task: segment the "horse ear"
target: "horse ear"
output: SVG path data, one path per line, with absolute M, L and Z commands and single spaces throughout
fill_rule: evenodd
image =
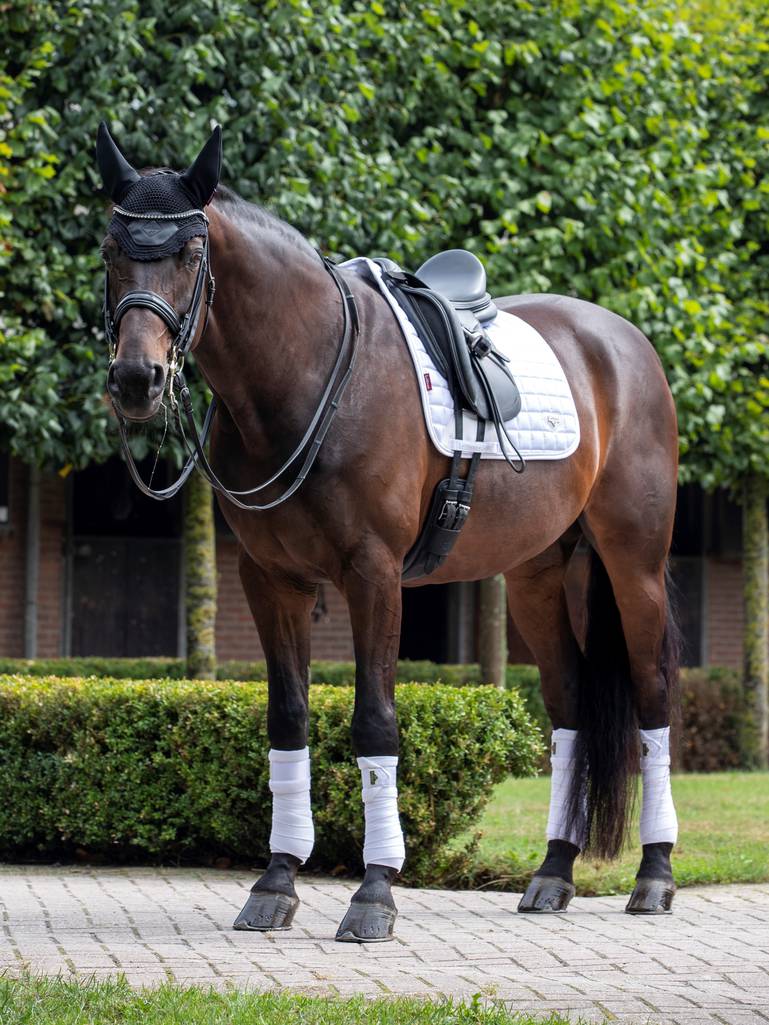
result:
M 104 121 L 99 124 L 96 148 L 96 157 L 105 190 L 115 203 L 119 203 L 133 184 L 141 177 L 123 156 L 111 136 Z
M 200 206 L 201 208 L 208 204 L 212 199 L 219 180 L 222 158 L 221 127 L 217 124 L 208 140 L 191 166 L 181 176 L 181 183 Z

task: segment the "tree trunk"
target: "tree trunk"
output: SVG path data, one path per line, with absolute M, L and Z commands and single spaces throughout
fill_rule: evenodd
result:
M 744 669 L 743 682 L 745 702 L 745 712 L 742 739 L 742 757 L 747 768 L 769 768 L 769 525 L 767 519 L 767 481 L 753 474 L 745 480 L 743 492 L 743 527 Z
M 216 679 L 215 625 L 217 589 L 215 538 L 212 489 L 200 474 L 193 472 L 185 487 L 184 526 L 185 595 L 187 650 L 187 674 L 189 678 Z
M 25 605 L 24 628 L 24 659 L 35 659 L 37 655 L 38 619 L 38 600 L 40 561 L 40 471 L 36 466 L 30 465 L 28 471 L 29 475 L 28 482 L 25 565 Z
M 482 683 L 491 683 L 501 688 L 505 687 L 507 659 L 507 604 L 504 577 L 499 575 L 481 581 L 480 586 L 479 617 L 479 655 Z

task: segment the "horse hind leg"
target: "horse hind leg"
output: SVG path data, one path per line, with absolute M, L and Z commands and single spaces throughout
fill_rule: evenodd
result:
M 545 705 L 553 726 L 551 796 L 547 832 L 547 852 L 518 905 L 518 913 L 548 913 L 565 911 L 575 891 L 573 880 L 573 864 L 579 852 L 567 802 L 571 764 L 569 752 L 577 725 L 577 694 L 580 653 L 569 618 L 564 582 L 566 572 L 576 537 L 555 544 L 537 557 L 507 574 L 506 579 L 510 609 L 518 629 L 538 664 Z
M 626 908 L 629 914 L 656 914 L 670 911 L 675 891 L 671 862 L 671 853 L 677 837 L 677 823 L 670 786 L 669 730 L 676 703 L 678 668 L 678 634 L 668 597 L 666 559 L 669 536 L 667 529 L 659 529 L 656 542 L 650 544 L 649 532 L 642 529 L 616 531 L 616 523 L 603 536 L 595 520 L 591 529 L 600 557 L 594 556 L 593 570 L 602 573 L 604 568 L 618 608 L 627 654 L 627 664 L 636 724 L 633 755 L 636 766 L 640 747 L 640 764 L 643 789 L 640 826 L 643 856 L 636 878 L 636 885 Z

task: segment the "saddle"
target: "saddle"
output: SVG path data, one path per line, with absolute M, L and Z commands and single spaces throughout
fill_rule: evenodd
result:
M 456 402 L 482 420 L 503 423 L 514 418 L 520 412 L 521 400 L 517 385 L 506 366 L 507 358 L 497 350 L 482 327 L 496 316 L 497 309 L 486 289 L 486 272 L 479 259 L 468 251 L 455 249 L 439 253 L 429 259 L 413 274 L 405 273 L 393 260 L 381 259 L 376 261 L 382 268 L 391 293 L 415 326 L 436 366 L 445 378 Z
M 477 416 L 476 441 L 483 441 L 488 420 L 494 425 L 505 460 L 517 472 L 522 472 L 525 464 L 521 458 L 517 466 L 504 451 L 503 435 L 515 451 L 504 425 L 520 413 L 521 399 L 518 388 L 506 365 L 508 360 L 493 344 L 483 326 L 497 315 L 497 309 L 486 289 L 486 272 L 478 257 L 465 250 L 449 250 L 431 257 L 413 275 L 403 271 L 392 259 L 377 259 L 386 285 L 419 334 L 431 358 L 448 383 L 455 405 L 455 435 L 458 443 L 451 462 L 450 475 L 436 486 L 429 511 L 419 536 L 404 560 L 401 579 L 408 580 L 428 576 L 445 561 L 457 540 L 470 511 L 480 452 L 473 453 L 465 477 L 461 473 L 461 443 L 463 427 L 463 410 L 468 410 Z

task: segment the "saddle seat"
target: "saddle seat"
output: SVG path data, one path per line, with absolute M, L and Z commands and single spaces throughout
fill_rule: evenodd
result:
M 482 324 L 494 318 L 498 311 L 488 292 L 485 268 L 479 259 L 469 251 L 460 249 L 453 249 L 438 253 L 428 259 L 416 272 L 416 276 L 430 288 L 446 297 L 458 312 L 470 311 L 478 322 Z
M 486 289 L 486 273 L 481 261 L 473 254 L 465 250 L 454 249 L 438 253 L 426 261 L 414 275 L 403 272 L 394 261 L 380 258 L 376 261 L 384 271 L 388 287 L 417 329 L 436 366 L 447 380 L 456 402 L 482 420 L 491 420 L 501 424 L 514 418 L 520 412 L 521 400 L 517 385 L 506 367 L 507 359 L 497 350 L 482 327 L 497 315 L 498 310 Z

